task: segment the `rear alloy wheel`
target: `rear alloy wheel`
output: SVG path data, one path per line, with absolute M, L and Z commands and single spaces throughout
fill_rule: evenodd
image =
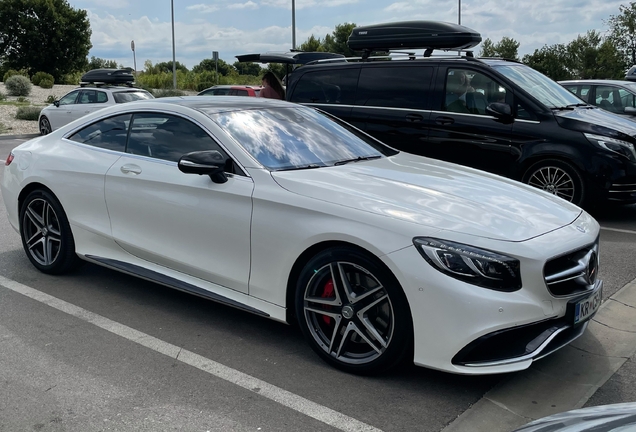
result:
M 296 307 L 300 326 L 313 350 L 327 362 L 340 369 L 351 373 L 368 374 L 380 372 L 397 364 L 410 349 L 412 341 L 412 321 L 406 297 L 393 275 L 374 259 L 354 249 L 342 247 L 325 250 L 312 259 L 304 268 L 298 281 L 296 296 Z
M 65 273 L 78 265 L 79 259 L 75 252 L 75 244 L 67 217 L 57 199 L 50 192 L 43 190 L 37 190 L 30 193 L 24 201 L 20 213 L 20 232 L 24 249 L 29 259 L 36 268 L 45 273 L 54 274 Z
M 531 166 L 526 172 L 523 177 L 523 182 L 529 185 L 553 194 L 567 201 L 580 206 L 583 204 L 585 195 L 584 186 L 584 182 L 577 169 L 570 164 L 560 160 L 542 160 Z
M 46 135 L 52 132 L 52 128 L 51 127 L 50 122 L 46 116 L 42 116 L 40 119 L 39 124 L 40 135 Z

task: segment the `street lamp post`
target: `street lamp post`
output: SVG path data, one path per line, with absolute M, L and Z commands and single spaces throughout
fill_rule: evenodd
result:
M 295 0 L 292 0 L 292 49 L 296 49 L 296 38 L 295 19 Z
M 172 28 L 172 42 L 173 64 L 173 88 L 175 89 L 177 88 L 176 73 L 176 65 L 175 44 L 174 23 L 174 0 L 171 0 L 171 6 Z
M 461 25 L 461 0 L 458 0 L 458 24 Z

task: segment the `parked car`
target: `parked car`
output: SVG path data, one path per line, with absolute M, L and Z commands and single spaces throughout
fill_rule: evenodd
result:
M 595 205 L 601 202 L 636 203 L 636 123 L 585 103 L 549 78 L 523 64 L 500 59 L 474 58 L 470 52 L 462 56 L 431 56 L 439 35 L 441 48 L 449 49 L 455 35 L 464 35 L 460 47 L 472 46 L 477 39 L 472 29 L 447 23 L 416 21 L 354 28 L 349 41 L 355 41 L 355 49 L 364 50 L 363 56 L 349 61 L 317 60 L 291 71 L 287 81 L 287 100 L 309 105 L 333 114 L 399 150 L 473 167 L 524 182 L 579 205 Z M 424 46 L 428 48 L 423 58 L 413 54 L 373 57 L 368 54 L 378 49 L 377 44 L 385 51 L 392 43 L 402 51 Z M 468 92 L 457 93 L 462 77 L 466 78 Z
M 198 93 L 197 96 L 245 96 L 258 97 L 260 93 L 262 87 L 256 86 L 225 85 L 216 85 Z
M 41 135 L 46 135 L 75 120 L 88 114 L 112 105 L 139 100 L 154 99 L 153 95 L 147 91 L 139 88 L 103 84 L 105 85 L 84 85 L 68 93 L 52 104 L 41 110 L 39 117 L 39 128 Z
M 311 108 L 270 99 L 236 97 L 206 98 L 194 96 L 143 101 L 109 107 L 13 149 L 6 160 L 1 189 L 10 224 L 20 233 L 27 258 L 43 273 L 60 274 L 71 270 L 80 259 L 135 275 L 283 323 L 297 320 L 311 348 L 328 363 L 351 373 L 373 373 L 393 366 L 408 354 L 416 364 L 454 373 L 483 374 L 521 370 L 580 336 L 601 303 L 603 283 L 598 278 L 599 224 L 583 210 L 559 198 L 505 178 L 458 165 L 396 151 L 334 117 Z
M 636 403 L 631 402 L 629 403 L 624 403 L 589 407 L 581 409 L 573 410 L 557 414 L 536 420 L 520 428 L 515 430 L 515 432 L 592 432 L 624 432 L 636 430 Z
M 571 80 L 567 81 L 559 81 L 561 85 L 584 101 L 592 105 L 599 107 L 615 114 L 622 115 L 632 119 L 636 119 L 636 104 L 635 100 L 636 90 L 636 82 L 623 81 L 619 80 Z

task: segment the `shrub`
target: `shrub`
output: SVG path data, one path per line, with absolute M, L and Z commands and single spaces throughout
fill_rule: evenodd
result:
M 24 97 L 23 96 L 19 96 L 18 98 L 17 96 L 16 102 L 21 103 L 29 103 L 30 101 Z
M 67 74 L 62 76 L 61 80 L 61 84 L 70 85 L 77 85 L 80 83 L 81 77 L 83 74 L 83 72 L 75 72 L 73 73 Z
M 0 93 L 0 101 L 2 101 L 6 100 L 7 97 L 5 93 L 1 92 Z
M 54 95 L 49 95 L 46 100 L 45 102 L 49 104 L 51 104 L 55 102 L 56 98 L 56 96 Z
M 54 77 L 50 74 L 43 72 L 38 72 L 31 77 L 31 82 L 35 85 L 39 85 L 44 88 L 52 88 L 50 87 L 43 87 L 41 84 L 42 80 L 46 79 L 51 81 L 51 83 L 54 83 Z
M 10 77 L 5 81 L 5 85 L 10 96 L 28 96 L 31 91 L 32 85 L 29 79 L 24 76 L 19 75 L 15 75 Z
M 5 82 L 6 83 L 9 78 L 13 76 L 20 75 L 24 76 L 28 78 L 28 71 L 24 70 L 17 71 L 13 69 L 9 69 L 4 75 L 3 78 L 3 82 Z
M 158 89 L 160 90 L 155 90 L 152 92 L 156 99 L 157 98 L 167 97 L 180 96 L 185 96 L 185 93 L 179 90 L 171 89 Z
M 39 83 L 39 85 L 41 88 L 48 89 L 52 88 L 54 84 L 54 81 L 48 78 L 43 78 Z
M 16 114 L 15 118 L 21 120 L 37 121 L 41 110 L 41 108 L 32 106 L 25 106 L 23 107 L 19 107 Z

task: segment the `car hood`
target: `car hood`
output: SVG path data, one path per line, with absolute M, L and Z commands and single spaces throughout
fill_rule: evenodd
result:
M 506 241 L 523 241 L 572 223 L 583 212 L 579 208 L 556 197 L 514 181 L 491 174 L 453 164 L 403 153 L 392 157 L 338 166 L 304 170 L 272 172 L 273 178 L 280 186 L 293 193 L 340 205 L 429 227 Z
M 624 117 L 604 110 L 599 108 L 578 108 L 573 110 L 556 111 L 556 116 L 557 122 L 563 127 L 567 129 L 599 135 L 608 136 L 633 142 L 636 137 L 636 126 L 634 122 Z
M 565 412 L 540 419 L 532 422 L 514 431 L 515 432 L 568 431 L 566 432 L 589 431 L 606 431 L 604 432 L 633 430 L 636 425 L 636 403 L 622 403 L 610 405 L 597 406 Z

